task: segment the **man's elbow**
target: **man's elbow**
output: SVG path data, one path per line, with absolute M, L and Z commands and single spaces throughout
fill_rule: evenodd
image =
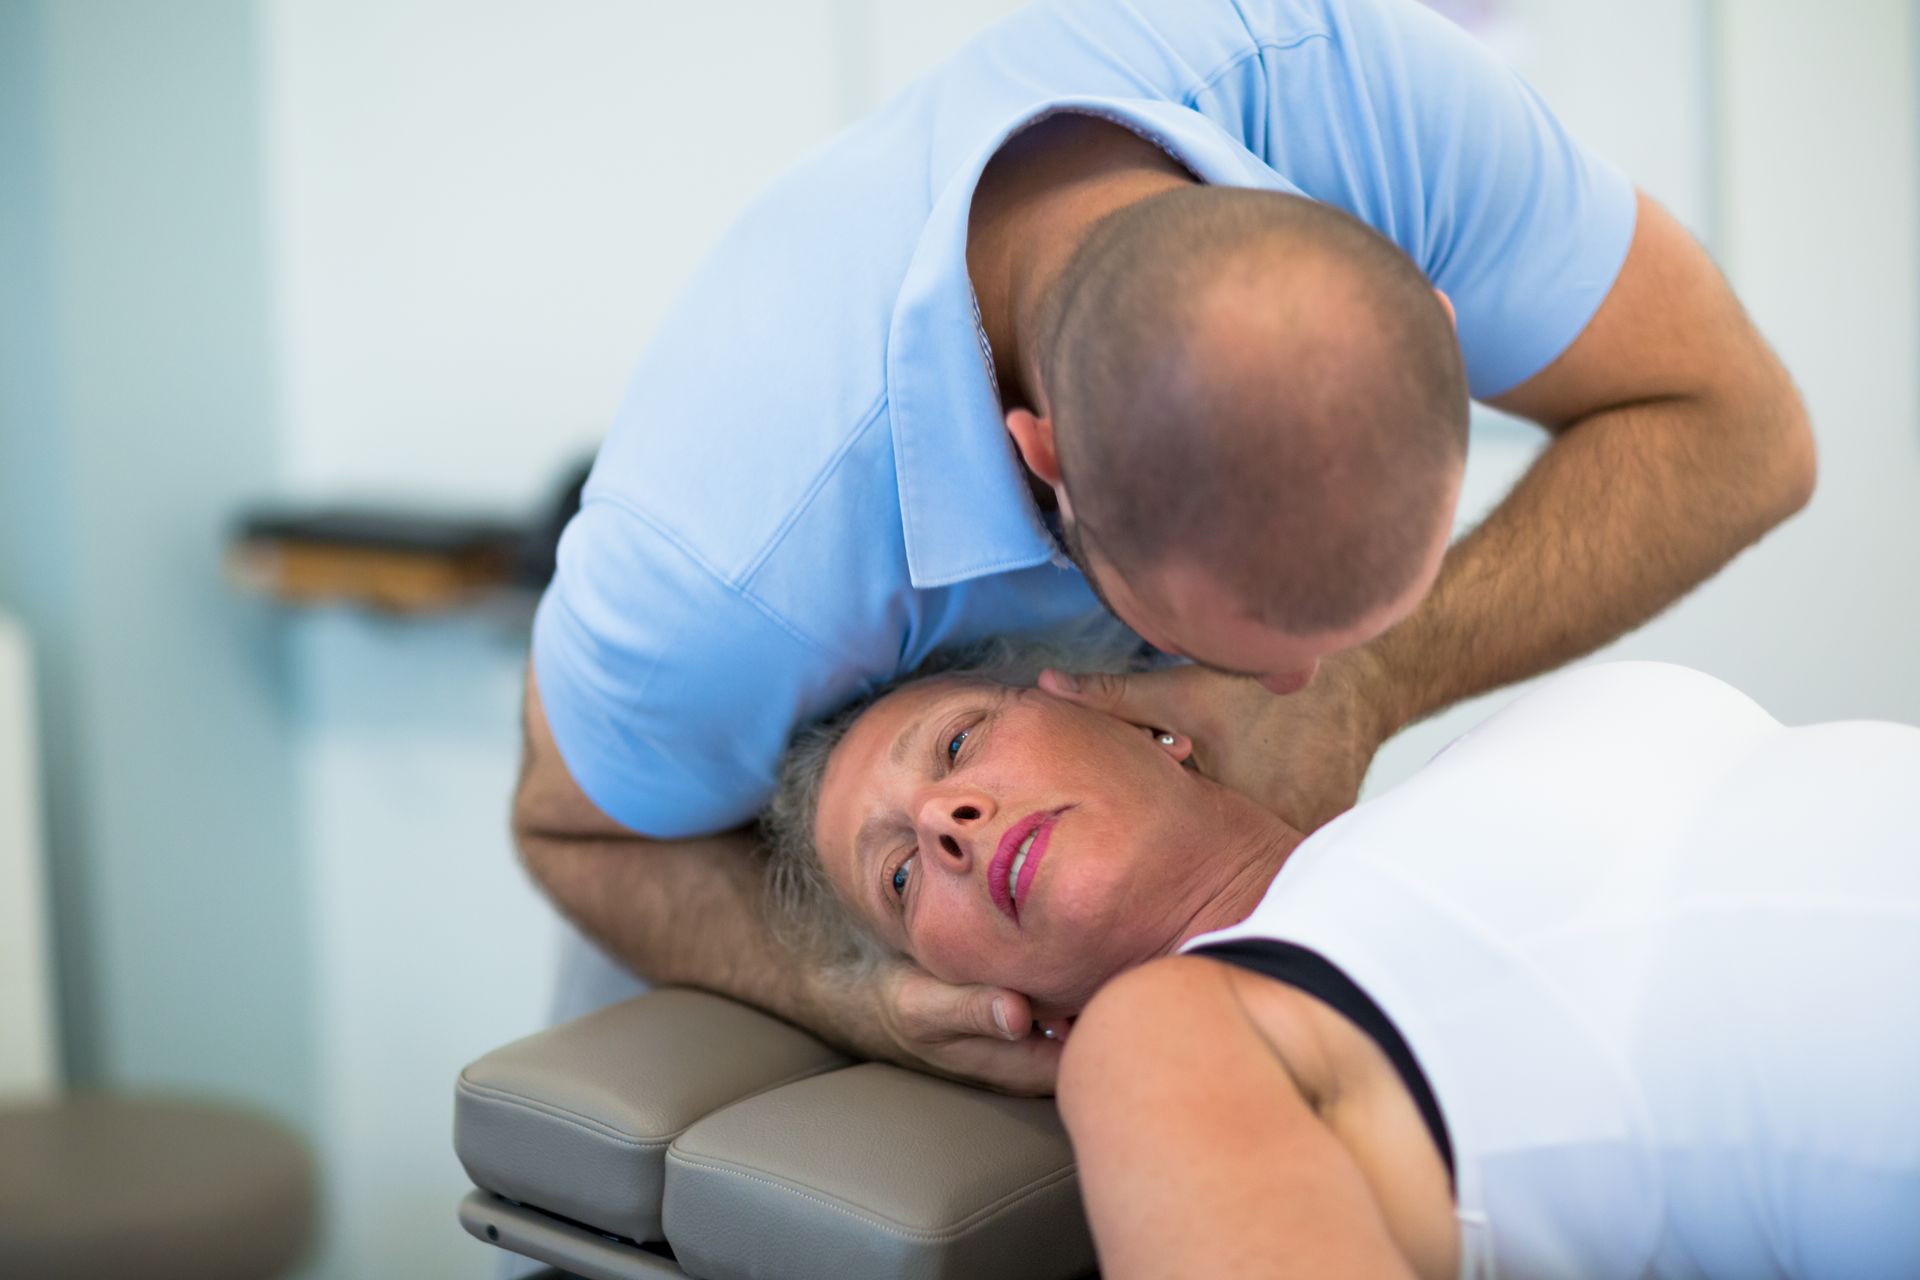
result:
M 1798 426 L 1794 439 L 1786 515 L 1791 515 L 1805 508 L 1811 501 L 1817 485 L 1818 467 L 1817 451 L 1811 424 L 1796 396 L 1796 405 L 1799 411 Z
M 1812 499 L 1817 484 L 1818 464 L 1816 444 L 1807 410 L 1797 390 L 1788 382 L 1776 403 L 1779 425 L 1773 435 L 1769 491 L 1772 497 L 1771 524 L 1777 524 L 1804 509 Z
M 550 891 L 554 874 L 554 862 L 560 846 L 546 825 L 541 822 L 537 805 L 531 796 L 525 775 L 515 791 L 510 812 L 509 826 L 513 845 L 522 866 L 535 882 Z
M 1750 537 L 1757 538 L 1805 508 L 1815 492 L 1818 469 L 1816 443 L 1806 406 L 1785 370 L 1769 358 L 1767 373 L 1757 380 L 1761 388 L 1731 399 L 1729 419 L 1746 444 L 1747 463 L 1730 473 L 1741 477 L 1742 501 L 1753 524 Z
M 509 817 L 510 837 L 522 866 L 533 881 L 551 897 L 560 898 L 568 890 L 568 883 L 579 875 L 580 850 L 605 833 L 595 829 L 592 820 L 600 815 L 584 811 L 571 789 L 554 776 L 552 756 L 523 766 L 512 800 Z

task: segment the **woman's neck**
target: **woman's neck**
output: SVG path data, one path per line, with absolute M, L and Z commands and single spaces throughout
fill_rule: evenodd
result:
M 1207 859 L 1206 874 L 1195 877 L 1195 892 L 1190 906 L 1182 913 L 1176 935 L 1166 950 L 1171 955 L 1193 938 L 1239 923 L 1248 917 L 1265 897 L 1276 875 L 1307 836 L 1244 796 L 1223 790 L 1217 801 L 1223 811 L 1218 829 L 1229 834 L 1219 856 Z
M 1141 949 L 1112 973 L 1107 973 L 1078 993 L 1057 993 L 1052 1001 L 1035 999 L 1036 1018 L 1076 1017 L 1099 988 L 1119 971 L 1176 953 L 1190 939 L 1241 922 L 1260 904 L 1273 880 L 1306 836 L 1241 794 L 1196 776 L 1191 774 L 1203 797 L 1194 809 L 1196 825 L 1209 833 L 1208 855 L 1189 867 L 1172 868 L 1171 883 L 1157 880 L 1150 892 L 1168 894 L 1165 931 L 1140 937 Z

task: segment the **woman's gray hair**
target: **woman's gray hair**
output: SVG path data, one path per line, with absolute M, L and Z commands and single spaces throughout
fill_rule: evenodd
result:
M 850 979 L 869 974 L 898 953 L 874 935 L 845 902 L 821 864 L 813 833 L 829 758 L 855 722 L 875 704 L 902 687 L 938 676 L 1011 685 L 1032 685 L 1047 666 L 1079 671 L 1116 671 L 1128 669 L 1139 641 L 1120 642 L 1102 637 L 1105 643 L 1082 641 L 1073 645 L 997 639 L 964 648 L 938 652 L 915 670 L 865 692 L 829 716 L 800 730 L 793 738 L 777 772 L 775 791 L 761 819 L 766 861 L 767 914 L 777 940 L 806 959 Z

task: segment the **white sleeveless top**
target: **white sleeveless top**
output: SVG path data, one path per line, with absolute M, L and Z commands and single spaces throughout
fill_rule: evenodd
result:
M 1323 954 L 1368 993 L 1401 1031 L 1436 1095 L 1454 1149 L 1464 1275 L 1534 1277 L 1730 1276 L 1920 1276 L 1920 729 L 1865 721 L 1786 730 L 1742 694 L 1701 673 L 1661 664 L 1620 663 L 1584 668 L 1551 680 L 1453 743 L 1410 781 L 1334 821 L 1300 846 L 1246 922 L 1190 941 L 1185 949 L 1248 937 L 1283 939 Z

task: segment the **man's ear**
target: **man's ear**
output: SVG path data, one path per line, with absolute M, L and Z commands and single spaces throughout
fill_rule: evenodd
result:
M 1025 408 L 1016 408 L 1008 411 L 1004 422 L 1026 467 L 1044 483 L 1058 491 L 1061 487 L 1061 471 L 1055 444 L 1053 426 L 1050 417 L 1040 417 Z
M 1455 308 L 1448 295 L 1442 290 L 1435 288 L 1434 293 L 1441 303 L 1448 317 L 1450 325 L 1457 331 L 1457 316 Z

